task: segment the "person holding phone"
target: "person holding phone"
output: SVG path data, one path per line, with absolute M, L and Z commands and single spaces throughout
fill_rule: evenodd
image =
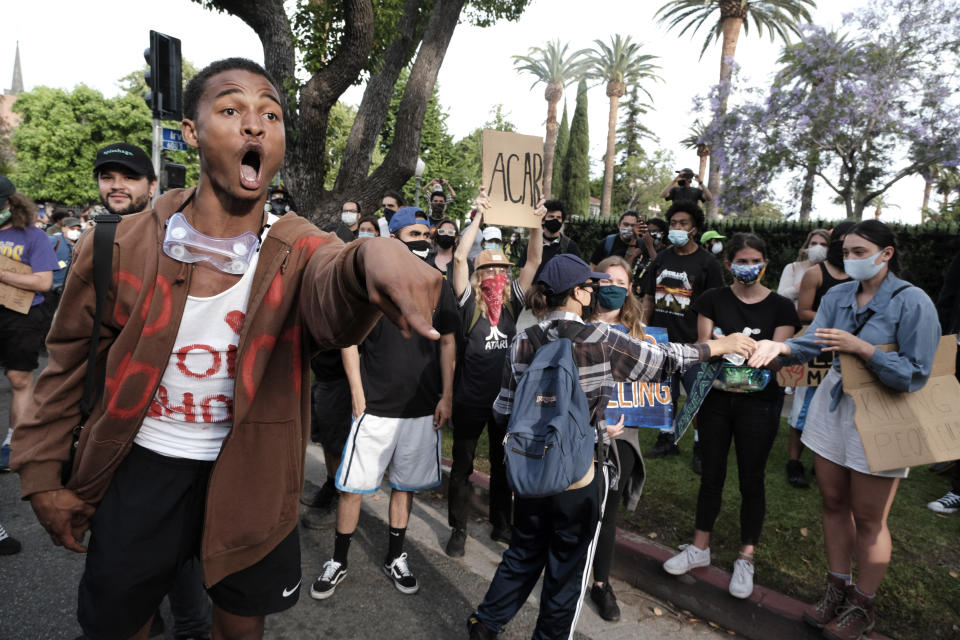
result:
M 710 201 L 713 197 L 699 175 L 695 174 L 692 169 L 685 168 L 677 171 L 677 176 L 661 193 L 662 198 L 674 203 L 683 202 L 691 202 L 698 205 Z M 697 187 L 691 186 L 695 180 Z

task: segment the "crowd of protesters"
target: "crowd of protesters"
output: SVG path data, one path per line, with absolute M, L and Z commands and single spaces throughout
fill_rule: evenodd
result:
M 661 194 L 671 203 L 662 220 L 628 210 L 585 262 L 564 228 L 568 213 L 561 200 L 541 200 L 525 244 L 486 222 L 490 202 L 482 189 L 463 228 L 447 211 L 456 194 L 441 177 L 426 184 L 426 212 L 387 190 L 376 213 L 346 199 L 336 220 L 321 231 L 298 215 L 294 195 L 271 183 L 284 157 L 284 131 L 276 87 L 262 67 L 242 59 L 226 59 L 200 70 L 184 91 L 184 139 L 200 151 L 199 186 L 156 196 L 157 178 L 144 150 L 123 142 L 105 146 L 96 156 L 94 174 L 106 215 L 97 224 L 62 208 L 49 213 L 45 235 L 32 202 L 0 175 L 0 283 L 28 293 L 20 309 L 0 307 L 0 356 L 12 389 L 10 425 L 0 452 L 0 469 L 19 472 L 22 491 L 55 544 L 87 553 L 78 596 L 78 618 L 87 638 L 145 637 L 158 623 L 157 607 L 169 595 L 176 638 L 262 637 L 265 616 L 286 610 L 300 598 L 301 571 L 297 500 L 303 485 L 305 448 L 310 441 L 322 446 L 328 480 L 306 504 L 337 513 L 329 557 L 308 590 L 314 600 L 330 599 L 345 580 L 364 495 L 376 492 L 389 473 L 389 521 L 382 571 L 402 594 L 417 594 L 421 585 L 403 547 L 415 493 L 440 485 L 443 427 L 453 428 L 446 554 L 463 557 L 471 531 L 470 480 L 483 430 L 490 444 L 489 536 L 507 547 L 486 594 L 466 623 L 470 638 L 495 638 L 544 576 L 535 638 L 570 637 L 587 592 L 606 621 L 621 617 L 610 579 L 619 504 L 635 509 L 646 477 L 644 459 L 678 454 L 679 433 L 665 425 L 652 449 L 641 454 L 636 421 L 608 420 L 607 405 L 634 381 L 663 382 L 676 414 L 682 387 L 689 399 L 712 370 L 695 425 L 694 470 L 701 475 L 691 542 L 663 564 L 666 573 L 678 575 L 710 564 L 710 536 L 720 508 L 731 444 L 737 453 L 741 545 L 728 590 L 742 600 L 754 592 L 754 555 L 764 527 L 766 468 L 786 394 L 793 393 L 787 478 L 792 486 L 809 485 L 800 455 L 810 448 L 820 490 L 828 571 L 824 596 L 804 612 L 804 620 L 832 638 L 860 638 L 876 624 L 874 600 L 890 561 L 891 536 L 885 522 L 905 468 L 871 473 L 853 421 L 854 403 L 843 391 L 838 357 L 819 388 L 782 389 L 773 373 L 779 367 L 845 353 L 859 358 L 890 390 L 916 391 L 926 384 L 941 332 L 960 326 L 960 295 L 947 286 L 938 305 L 899 276 L 899 251 L 893 233 L 881 222 L 844 223 L 812 231 L 775 292 L 762 283 L 770 255 L 762 236 L 707 231 L 700 202 L 713 198 L 689 168 Z M 506 476 L 504 445 L 520 382 L 540 347 L 561 337 L 569 340 L 597 444 L 596 463 L 564 492 L 538 499 L 513 495 Z M 928 506 L 941 514 L 960 510 L 960 474 L 948 494 Z M 0 525 L 0 554 L 17 553 L 21 545 Z M 49 362 L 34 384 L 44 338 Z M 667 342 L 646 335 L 650 326 L 665 330 Z

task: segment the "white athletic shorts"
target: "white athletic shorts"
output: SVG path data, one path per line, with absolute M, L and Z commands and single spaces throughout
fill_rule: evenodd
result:
M 386 470 L 390 469 L 390 487 L 404 491 L 418 491 L 438 486 L 441 482 L 441 431 L 433 429 L 433 415 L 413 418 L 400 418 L 382 417 L 364 413 L 352 425 L 342 454 L 340 466 L 336 474 L 335 485 L 339 490 L 354 493 L 374 493 L 379 488 Z

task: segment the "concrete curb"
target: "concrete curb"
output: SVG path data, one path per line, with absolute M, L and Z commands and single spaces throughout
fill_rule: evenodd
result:
M 615 548 L 616 560 L 612 568 L 612 575 L 660 599 L 668 601 L 702 619 L 711 621 L 751 640 L 811 640 L 824 636 L 804 623 L 800 617 L 806 604 L 758 584 L 749 599 L 740 600 L 727 593 L 731 574 L 713 566 L 696 569 L 683 576 L 671 576 L 663 570 L 662 563 L 675 554 L 675 550 L 618 527 Z M 486 514 L 489 476 L 476 470 L 469 478 L 473 486 L 472 503 L 477 512 Z M 451 460 L 444 458 L 442 491 L 447 489 Z M 891 640 L 880 633 L 871 633 L 866 636 L 872 640 Z

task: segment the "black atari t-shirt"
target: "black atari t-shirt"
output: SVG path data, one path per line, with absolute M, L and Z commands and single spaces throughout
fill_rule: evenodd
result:
M 382 316 L 360 346 L 362 380 L 367 412 L 377 416 L 403 418 L 420 417 L 433 414 L 442 392 L 440 365 L 440 341 L 430 340 L 416 333 L 410 338 L 404 338 L 399 329 L 391 320 Z M 444 278 L 438 304 L 433 320 L 433 326 L 442 336 L 458 332 L 459 323 L 455 298 L 449 282 Z
M 672 248 L 659 252 L 647 269 L 645 276 L 644 294 L 654 296 L 654 307 L 649 325 L 665 328 L 671 342 L 692 343 L 697 342 L 697 315 L 692 304 L 706 291 L 723 285 L 722 269 L 716 258 L 701 247 L 691 254 L 681 255 Z
M 791 326 L 799 330 L 800 323 L 795 307 L 790 300 L 772 291 L 761 301 L 750 304 L 744 302 L 737 297 L 729 287 L 722 287 L 705 292 L 693 305 L 695 311 L 712 320 L 726 336 L 738 333 L 748 333 L 755 340 L 768 340 L 773 339 L 776 328 L 782 326 Z M 774 377 L 763 391 L 751 394 L 768 396 L 778 394 L 781 390 Z
M 454 398 L 456 403 L 472 407 L 490 408 L 499 393 L 503 374 L 503 367 L 509 353 L 510 344 L 516 333 L 515 322 L 523 308 L 523 291 L 514 280 L 510 285 L 510 300 L 504 303 L 496 328 L 492 326 L 486 314 L 476 317 L 477 306 L 472 286 L 468 286 L 460 302 L 460 319 L 461 333 L 458 353 L 456 386 Z M 471 328 L 475 316 L 476 324 Z

